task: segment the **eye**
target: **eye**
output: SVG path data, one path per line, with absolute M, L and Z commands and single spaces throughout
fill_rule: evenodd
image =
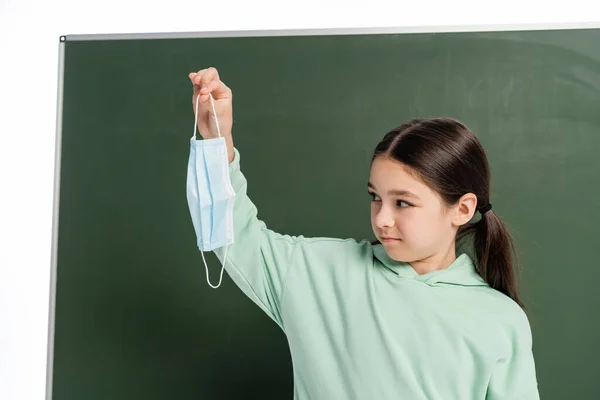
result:
M 381 201 L 381 199 L 374 193 L 370 191 L 368 192 L 371 197 L 372 197 L 372 201 Z
M 396 205 L 401 208 L 411 207 L 412 205 L 406 202 L 401 200 L 397 200 L 397 201 Z

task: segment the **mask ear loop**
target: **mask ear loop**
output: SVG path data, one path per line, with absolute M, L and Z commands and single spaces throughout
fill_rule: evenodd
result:
M 211 102 L 213 113 L 215 120 L 217 129 L 218 137 L 221 138 L 220 126 L 219 125 L 218 119 L 212 94 L 209 93 L 209 95 Z M 195 117 L 193 133 L 192 139 L 196 139 L 196 132 L 198 120 L 198 112 L 199 100 L 200 94 L 198 94 L 196 99 L 195 112 Z
M 208 268 L 203 251 L 201 251 L 202 258 L 205 266 L 206 276 L 207 282 L 210 287 L 214 289 L 218 289 L 221 285 L 224 271 L 224 266 L 226 261 L 227 255 L 227 253 L 229 246 L 226 246 L 225 251 L 222 267 L 220 274 L 219 282 L 217 286 L 213 286 L 210 281 Z
M 226 246 L 223 261 L 222 268 L 220 274 L 219 282 L 217 286 L 213 286 L 210 281 L 209 273 L 207 264 L 205 259 L 204 252 L 200 249 L 206 273 L 207 284 L 212 288 L 215 289 L 219 288 L 222 282 L 223 275 L 224 271 L 224 266 L 227 258 L 227 254 L 229 246 Z M 219 139 L 221 136 L 220 129 L 218 119 L 212 94 L 209 95 L 211 102 L 212 108 L 216 123 Z M 194 140 L 196 137 L 196 133 L 198 118 L 198 109 L 200 93 L 196 98 L 195 117 L 193 137 Z

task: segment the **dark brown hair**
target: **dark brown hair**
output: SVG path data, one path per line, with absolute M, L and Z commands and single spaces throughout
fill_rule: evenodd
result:
M 490 204 L 490 174 L 488 160 L 482 145 L 470 129 L 458 120 L 450 118 L 413 119 L 388 132 L 376 147 L 372 160 L 379 156 L 389 157 L 409 167 L 419 178 L 440 195 L 446 204 L 453 205 L 466 193 L 474 193 L 477 198 L 477 209 L 482 210 Z M 482 214 L 479 221 L 467 223 L 459 229 L 456 240 L 469 239 L 474 249 L 478 273 L 493 288 L 507 295 L 523 307 L 518 295 L 515 268 L 513 243 L 506 226 L 492 209 Z

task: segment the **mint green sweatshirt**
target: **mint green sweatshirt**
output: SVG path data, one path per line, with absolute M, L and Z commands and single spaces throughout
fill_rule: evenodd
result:
M 294 399 L 299 400 L 528 400 L 539 399 L 529 322 L 521 308 L 507 296 L 489 287 L 476 272 L 473 262 L 466 254 L 461 254 L 449 268 L 420 275 L 408 264 L 391 260 L 381 245 L 347 239 L 294 237 L 273 232 L 257 217 L 257 209 L 247 195 L 247 182 L 240 169 L 240 153 L 235 148 L 235 157 L 229 167 L 232 184 L 236 194 L 234 206 L 234 243 L 228 249 L 225 269 L 241 290 L 277 323 L 286 334 L 293 362 L 294 384 Z M 218 258 L 223 261 L 224 248 L 214 250 Z

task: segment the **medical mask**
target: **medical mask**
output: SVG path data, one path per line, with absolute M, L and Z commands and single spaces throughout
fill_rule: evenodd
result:
M 209 95 L 217 128 L 218 138 L 200 140 L 196 140 L 196 132 L 198 120 L 198 107 L 200 94 L 196 100 L 194 131 L 190 143 L 190 151 L 187 175 L 187 199 L 190 212 L 197 239 L 197 245 L 201 252 L 206 271 L 206 275 L 209 286 L 216 289 L 221 285 L 228 249 L 226 247 L 218 285 L 214 287 L 210 282 L 208 268 L 204 255 L 204 251 L 211 251 L 217 248 L 228 246 L 234 243 L 233 216 L 233 209 L 235 193 L 231 184 L 229 173 L 229 165 L 225 138 L 221 136 L 217 115 L 212 95 Z

